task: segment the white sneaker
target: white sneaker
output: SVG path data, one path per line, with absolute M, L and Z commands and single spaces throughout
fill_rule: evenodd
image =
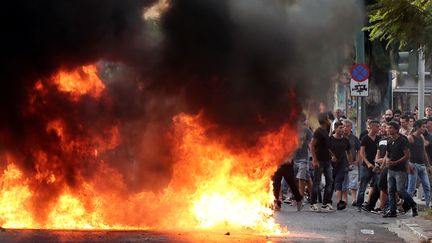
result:
M 329 211 L 333 210 L 333 208 L 331 204 L 323 204 L 322 207 L 322 209 L 325 209 Z
M 320 209 L 317 204 L 312 204 L 310 207 L 311 210 L 314 211 L 320 211 Z

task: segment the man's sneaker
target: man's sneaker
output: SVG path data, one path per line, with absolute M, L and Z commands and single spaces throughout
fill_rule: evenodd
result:
M 342 210 L 341 207 L 341 202 L 343 201 L 339 201 L 336 206 L 337 206 L 337 210 Z
M 333 209 L 332 205 L 328 203 L 328 204 L 321 205 L 323 206 L 321 208 L 329 211 L 333 210 Z
M 337 206 L 337 210 L 342 210 L 346 208 L 346 203 L 345 202 L 341 200 L 341 201 L 338 202 Z
M 300 201 L 299 201 L 296 203 L 297 211 L 301 211 L 304 205 L 302 200 Z
M 383 218 L 393 218 L 397 217 L 397 216 L 396 212 L 393 212 L 390 211 L 386 212 L 383 216 Z
M 398 215 L 404 215 L 409 211 L 405 211 L 405 210 L 401 208 L 402 209 L 397 209 L 396 211 Z
M 369 212 L 373 211 L 372 210 L 369 206 L 368 204 L 363 204 L 361 207 L 362 210 Z
M 357 206 L 357 202 L 355 201 L 353 201 L 352 204 L 352 206 Z
M 293 205 L 293 203 L 292 199 L 288 198 L 286 198 L 283 202 L 289 205 Z
M 317 204 L 311 204 L 310 209 L 313 211 L 320 211 L 320 210 Z
M 378 214 L 383 214 L 384 213 L 383 209 L 379 208 L 374 208 L 376 209 L 371 210 L 371 213 Z
M 397 204 L 395 205 L 400 206 L 404 203 L 404 200 L 400 198 L 397 203 Z
M 412 216 L 414 217 L 418 216 L 418 211 L 417 206 L 413 206 L 415 207 L 412 207 Z

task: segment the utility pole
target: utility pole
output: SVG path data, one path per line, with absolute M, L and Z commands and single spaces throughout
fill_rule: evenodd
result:
M 420 119 L 424 118 L 424 98 L 425 78 L 425 57 L 423 47 L 422 45 L 419 49 L 419 54 L 418 52 L 419 57 L 418 66 L 418 119 Z

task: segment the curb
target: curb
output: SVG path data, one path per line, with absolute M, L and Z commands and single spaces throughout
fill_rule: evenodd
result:
M 403 220 L 397 220 L 397 226 L 402 229 L 410 232 L 414 234 L 420 241 L 421 242 L 431 243 L 432 241 L 432 236 L 429 232 L 429 234 L 425 233 L 423 229 L 420 225 L 416 223 L 406 222 Z

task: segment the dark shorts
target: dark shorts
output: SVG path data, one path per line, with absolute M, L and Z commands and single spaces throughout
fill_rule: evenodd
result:
M 348 170 L 344 168 L 336 168 L 333 173 L 335 173 L 334 189 L 337 191 L 346 191 L 348 188 L 348 184 L 343 182 L 346 181 L 348 177 Z

